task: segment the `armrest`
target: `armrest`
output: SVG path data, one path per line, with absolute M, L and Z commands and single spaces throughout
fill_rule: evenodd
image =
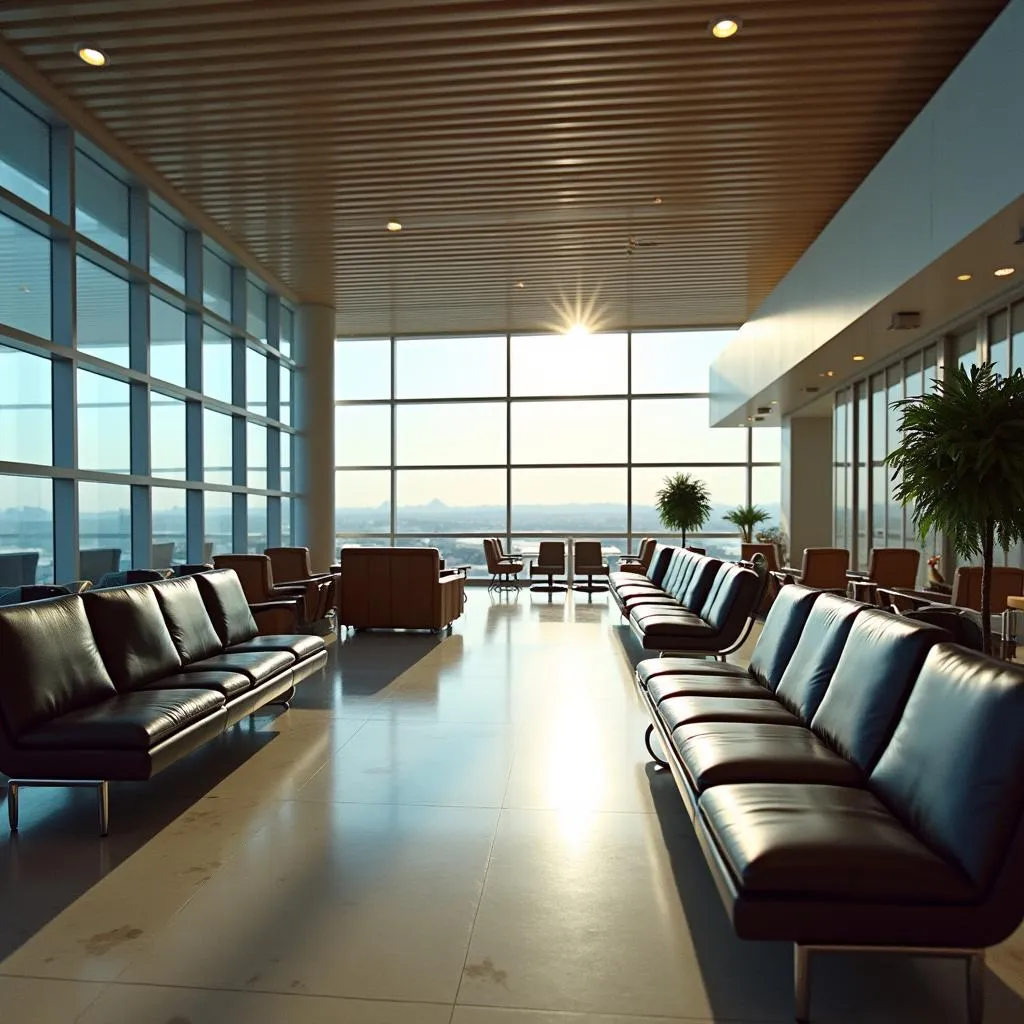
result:
M 460 571 L 452 570 L 442 570 L 438 580 L 439 585 L 445 585 L 464 581 L 465 577 Z
M 849 581 L 871 581 L 871 577 L 867 572 L 857 571 L 848 571 L 846 573 L 846 579 Z

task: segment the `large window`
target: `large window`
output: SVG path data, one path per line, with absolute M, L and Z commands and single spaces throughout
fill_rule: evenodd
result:
M 732 334 L 719 331 L 612 334 L 587 337 L 541 336 L 366 339 L 339 339 L 336 346 L 335 375 L 336 526 L 339 545 L 395 543 L 437 546 L 446 558 L 484 574 L 481 538 L 499 534 L 510 548 L 532 554 L 543 537 L 600 539 L 608 558 L 633 548 L 641 535 L 665 535 L 654 510 L 654 496 L 666 475 L 683 469 L 705 479 L 711 490 L 714 514 L 699 543 L 730 558 L 740 553 L 736 529 L 722 518 L 728 509 L 751 499 L 768 509 L 777 524 L 780 503 L 779 430 L 709 427 L 708 366 Z

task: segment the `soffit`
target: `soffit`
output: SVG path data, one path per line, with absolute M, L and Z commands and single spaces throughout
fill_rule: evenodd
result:
M 340 333 L 352 334 L 555 328 L 579 307 L 607 327 L 733 324 L 747 319 L 1001 10 L 1005 0 L 734 0 L 723 5 L 687 0 L 472 0 L 89 0 L 12 3 L 0 7 L 0 30 L 40 71 L 89 110 L 306 299 L 334 304 Z M 742 33 L 723 43 L 707 34 L 709 16 L 724 11 L 743 20 Z M 113 62 L 98 72 L 78 62 L 72 51 L 82 41 L 104 48 Z M 389 218 L 404 224 L 399 235 L 384 231 Z

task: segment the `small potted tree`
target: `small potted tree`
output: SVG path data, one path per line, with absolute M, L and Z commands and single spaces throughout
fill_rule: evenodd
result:
M 739 527 L 742 543 L 751 543 L 753 539 L 753 531 L 757 526 L 770 520 L 770 515 L 765 509 L 752 505 L 740 505 L 723 515 L 723 519 Z
M 709 519 L 712 512 L 708 487 L 705 483 L 688 474 L 681 472 L 665 478 L 663 485 L 656 495 L 656 506 L 660 521 L 666 528 L 681 531 L 682 546 L 686 546 L 686 532 L 699 530 Z
M 923 542 L 934 529 L 948 537 L 959 557 L 966 559 L 982 555 L 982 617 L 983 651 L 991 654 L 991 584 L 995 543 L 1005 549 L 1024 538 L 1024 376 L 1019 369 L 1006 378 L 994 372 L 991 362 L 967 371 L 959 365 L 947 370 L 944 379 L 936 382 L 930 394 L 893 403 L 901 412 L 901 440 L 885 461 L 899 478 L 895 498 L 912 509 L 912 520 Z

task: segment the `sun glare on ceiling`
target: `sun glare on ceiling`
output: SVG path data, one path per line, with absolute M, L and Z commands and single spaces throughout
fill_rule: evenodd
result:
M 87 46 L 82 45 L 76 49 L 77 56 L 86 64 L 93 67 L 104 67 L 108 62 L 108 57 L 103 51 L 95 47 Z
M 711 34 L 716 38 L 721 39 L 727 39 L 737 34 L 740 29 L 741 25 L 738 20 L 730 18 L 722 18 L 716 20 L 709 25 Z
M 580 340 L 587 338 L 590 334 L 589 328 L 581 322 L 577 322 L 570 327 L 566 332 L 566 337 L 571 339 Z

